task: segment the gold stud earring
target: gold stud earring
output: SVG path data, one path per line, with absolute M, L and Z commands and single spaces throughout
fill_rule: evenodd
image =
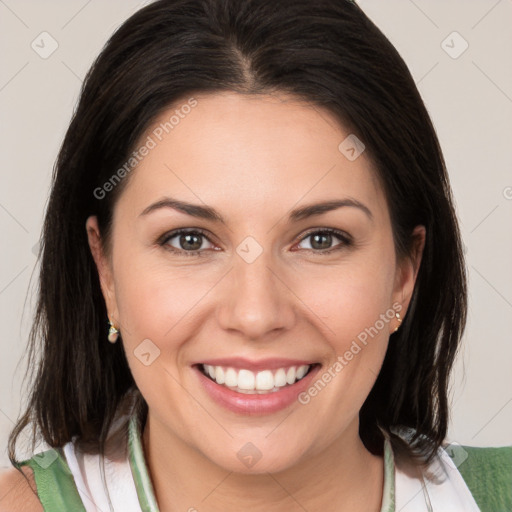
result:
M 399 328 L 401 324 L 402 320 L 400 315 L 397 311 L 395 314 L 395 315 L 399 323 L 397 327 L 395 328 L 393 332 L 396 332 Z
M 108 335 L 108 339 L 110 343 L 116 343 L 117 339 L 118 339 L 119 331 L 114 325 L 110 319 L 109 318 L 109 323 L 110 325 Z

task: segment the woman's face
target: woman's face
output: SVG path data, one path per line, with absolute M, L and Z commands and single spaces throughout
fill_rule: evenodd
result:
M 414 264 L 409 260 L 399 266 L 395 256 L 390 219 L 384 195 L 364 151 L 357 157 L 361 149 L 328 112 L 286 96 L 250 96 L 231 93 L 197 95 L 165 111 L 139 142 L 140 161 L 115 206 L 111 260 L 102 255 L 97 244 L 96 218 L 88 218 L 89 241 L 95 256 L 110 317 L 120 329 L 127 358 L 137 385 L 148 404 L 151 425 L 161 434 L 184 444 L 227 470 L 242 472 L 279 471 L 358 439 L 358 413 L 376 379 L 384 358 L 390 333 L 397 327 L 396 310 L 404 316 L 415 282 Z M 338 207 L 299 212 L 307 206 L 332 201 L 344 203 Z M 169 206 L 171 200 L 195 205 L 189 214 Z M 216 381 L 202 373 L 207 363 Z M 177 229 L 186 229 L 190 234 L 174 234 Z M 213 208 L 222 221 L 211 214 Z

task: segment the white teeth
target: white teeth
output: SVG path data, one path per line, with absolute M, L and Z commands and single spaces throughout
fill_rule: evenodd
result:
M 286 380 L 289 385 L 290 383 L 290 385 L 294 383 L 296 378 L 296 368 L 294 367 L 290 367 L 287 372 L 286 376 Z
M 274 392 L 287 385 L 291 385 L 304 377 L 310 368 L 310 365 L 303 365 L 298 367 L 280 368 L 274 371 L 270 370 L 263 370 L 256 373 L 246 369 L 235 370 L 231 367 L 226 368 L 221 366 L 203 365 L 204 373 L 208 375 L 219 384 L 224 385 L 229 388 L 233 388 L 238 392 L 251 394 L 258 393 Z
M 296 378 L 298 379 L 302 379 L 306 373 L 308 369 L 308 366 L 301 366 L 297 369 L 296 374 Z
M 256 378 L 256 389 L 261 390 L 272 390 L 275 386 L 274 382 L 274 378 L 270 370 L 264 370 L 266 371 L 261 371 L 257 373 Z
M 279 387 L 283 387 L 287 384 L 286 377 L 286 373 L 284 369 L 280 368 L 276 373 L 274 377 L 274 380 L 275 386 Z
M 215 367 L 214 367 L 210 365 L 205 365 L 205 367 L 207 371 L 211 378 L 215 378 Z
M 236 387 L 238 384 L 238 376 L 236 371 L 232 368 L 228 368 L 226 371 L 225 376 L 225 385 L 228 387 Z
M 225 380 L 225 373 L 222 367 L 216 367 L 215 376 L 216 377 L 212 377 L 216 380 L 216 382 L 220 384 L 224 384 Z
M 255 376 L 253 372 L 248 370 L 243 369 L 238 372 L 238 382 L 237 386 L 241 389 L 248 390 L 255 390 Z

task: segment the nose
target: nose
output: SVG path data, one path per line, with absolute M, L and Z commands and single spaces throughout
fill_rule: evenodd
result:
M 222 295 L 217 312 L 219 325 L 225 330 L 236 332 L 244 338 L 254 341 L 291 329 L 296 319 L 294 304 L 294 295 L 287 282 L 285 273 L 272 264 L 271 257 L 264 252 L 254 261 L 249 263 L 237 255 L 234 259 L 233 267 L 226 277 L 222 290 Z

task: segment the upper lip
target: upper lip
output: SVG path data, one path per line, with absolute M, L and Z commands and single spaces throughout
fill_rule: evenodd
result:
M 206 365 L 228 367 L 240 369 L 245 369 L 253 371 L 257 371 L 269 369 L 288 368 L 293 366 L 314 365 L 314 361 L 283 358 L 271 358 L 256 360 L 251 360 L 240 357 L 234 358 L 219 358 L 203 360 L 193 364 L 194 365 Z

